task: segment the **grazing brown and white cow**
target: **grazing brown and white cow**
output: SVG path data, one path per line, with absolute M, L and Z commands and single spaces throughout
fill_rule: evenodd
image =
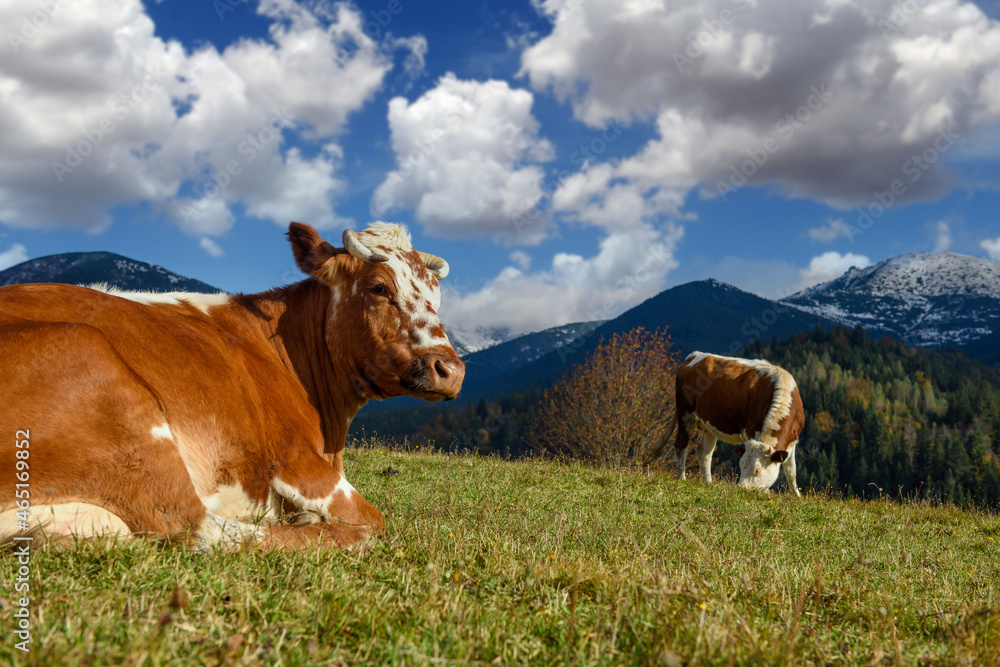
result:
M 704 482 L 710 483 L 712 458 L 718 440 L 743 446 L 741 453 L 739 486 L 768 490 L 777 480 L 780 466 L 784 471 L 788 486 L 800 495 L 796 482 L 795 448 L 805 420 L 802 401 L 795 381 L 786 370 L 765 361 L 727 357 L 694 351 L 679 367 L 676 376 L 676 415 L 670 419 L 666 432 L 654 449 L 654 457 L 662 453 L 675 427 L 679 479 L 685 479 L 686 460 L 694 430 L 700 427 L 704 433 L 697 454 Z
M 288 234 L 296 262 L 311 277 L 301 282 L 259 294 L 136 293 L 53 284 L 28 284 L 0 288 L 0 422 L 8 431 L 0 441 L 0 533 L 10 537 L 24 518 L 50 532 L 88 536 L 100 532 L 143 534 L 166 539 L 192 539 L 199 545 L 248 541 L 277 546 L 323 542 L 347 545 L 383 531 L 383 516 L 344 478 L 343 453 L 349 422 L 365 401 L 409 394 L 426 400 L 453 399 L 459 393 L 465 372 L 439 321 L 440 287 L 449 267 L 443 259 L 414 250 L 403 226 L 376 222 L 360 233 L 343 232 L 344 249 L 331 246 L 309 225 L 291 223 Z

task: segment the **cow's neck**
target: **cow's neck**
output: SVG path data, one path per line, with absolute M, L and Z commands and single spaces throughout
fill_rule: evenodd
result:
M 313 279 L 302 282 L 269 292 L 245 297 L 249 309 L 261 317 L 269 336 L 284 364 L 296 375 L 320 417 L 323 432 L 325 452 L 334 454 L 334 466 L 338 467 L 351 419 L 367 400 L 359 397 L 350 381 L 351 369 L 344 359 L 336 359 L 331 355 L 326 338 L 326 326 L 330 305 L 330 289 Z

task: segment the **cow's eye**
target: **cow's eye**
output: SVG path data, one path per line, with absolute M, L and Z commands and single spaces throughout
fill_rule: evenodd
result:
M 381 284 L 376 284 L 371 287 L 372 294 L 381 295 L 385 293 L 385 286 Z

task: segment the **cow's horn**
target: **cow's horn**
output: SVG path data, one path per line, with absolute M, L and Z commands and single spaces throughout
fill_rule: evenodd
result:
M 347 229 L 343 233 L 342 239 L 344 246 L 352 256 L 366 261 L 375 262 L 384 262 L 388 260 L 386 256 L 371 250 L 362 244 L 355 233 L 351 230 Z
M 419 256 L 435 278 L 442 281 L 449 273 L 449 264 L 442 258 L 432 254 L 418 251 Z

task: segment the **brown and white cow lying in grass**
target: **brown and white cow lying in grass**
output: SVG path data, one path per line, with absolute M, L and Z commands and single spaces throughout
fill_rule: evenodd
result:
M 685 467 L 694 429 L 701 427 L 704 435 L 697 453 L 703 480 L 710 484 L 712 457 L 718 440 L 743 446 L 741 451 L 739 486 L 767 490 L 777 481 L 780 466 L 784 470 L 787 484 L 799 496 L 796 480 L 795 449 L 805 420 L 802 402 L 796 383 L 786 370 L 765 361 L 726 357 L 695 351 L 679 366 L 676 376 L 676 415 L 670 419 L 666 431 L 654 449 L 653 457 L 661 455 L 676 425 L 677 432 L 676 445 L 679 479 L 685 479 Z
M 344 248 L 334 248 L 307 225 L 292 222 L 288 234 L 297 265 L 311 277 L 301 282 L 259 294 L 134 293 L 51 284 L 0 287 L 0 421 L 9 431 L 0 442 L 0 536 L 8 537 L 28 523 L 58 534 L 139 533 L 163 539 L 192 539 L 199 545 L 242 542 L 288 545 L 322 542 L 348 545 L 383 531 L 383 516 L 346 481 L 342 455 L 350 420 L 367 400 L 410 394 L 427 400 L 452 399 L 459 393 L 465 372 L 439 321 L 440 287 L 449 267 L 441 258 L 415 251 L 404 227 L 376 222 L 360 233 L 343 232 Z

